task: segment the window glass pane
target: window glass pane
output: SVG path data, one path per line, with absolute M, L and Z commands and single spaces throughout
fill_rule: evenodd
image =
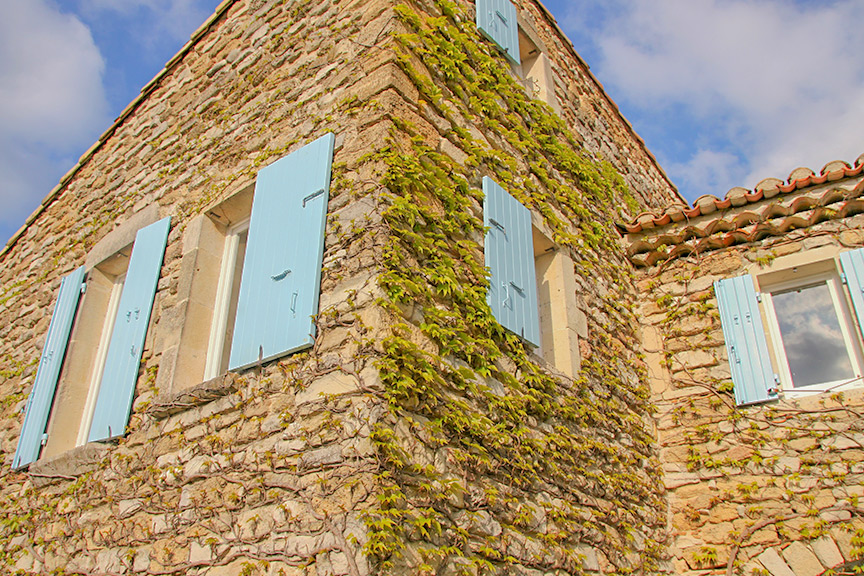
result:
M 853 378 L 853 371 L 835 307 L 827 283 L 818 284 L 772 295 L 778 322 L 794 386 L 798 387 Z

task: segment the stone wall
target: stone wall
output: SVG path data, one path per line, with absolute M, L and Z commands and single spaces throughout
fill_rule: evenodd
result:
M 395 94 L 389 52 L 367 48 L 387 36 L 393 18 L 385 1 L 284 6 L 279 2 L 243 1 L 223 4 L 222 11 L 101 140 L 2 256 L 0 303 L 0 395 L 2 399 L 2 563 L 4 572 L 115 574 L 125 573 L 240 574 L 367 574 L 371 567 L 362 551 L 366 530 L 360 514 L 376 502 L 375 451 L 369 437 L 383 410 L 379 379 L 368 361 L 367 323 L 375 325 L 375 204 L 366 197 L 377 188 L 362 157 L 377 147 L 390 124 L 388 103 Z M 252 371 L 203 383 L 193 376 L 165 378 L 162 366 L 182 326 L 191 272 L 183 266 L 191 225 L 205 212 L 252 183 L 259 168 L 330 130 L 337 135 L 316 348 Z M 35 464 L 22 474 L 9 470 L 60 277 L 85 262 L 93 248 L 115 228 L 148 206 L 173 219 L 127 436 L 116 445 L 88 445 Z
M 429 2 L 399 8 L 398 62 L 416 90 L 399 110 L 389 149 L 381 154 L 386 188 L 384 217 L 393 232 L 384 251 L 381 285 L 390 300 L 395 329 L 386 339 L 380 365 L 391 413 L 376 435 L 388 474 L 385 501 L 376 514 L 372 540 L 381 565 L 404 571 L 474 573 L 487 570 L 526 573 L 654 573 L 662 563 L 664 530 L 662 492 L 648 424 L 647 390 L 636 348 L 635 318 L 628 304 L 636 298 L 626 262 L 611 222 L 652 197 L 673 203 L 675 195 L 629 134 L 628 129 L 545 20 L 534 21 L 541 39 L 547 37 L 558 85 L 569 98 L 561 99 L 562 117 L 579 126 L 563 123 L 544 105 L 527 97 L 497 50 L 474 34 L 472 3 Z M 491 176 L 534 212 L 533 223 L 575 264 L 577 309 L 572 316 L 585 320 L 579 341 L 583 369 L 571 380 L 489 320 L 483 286 L 481 177 Z M 628 138 L 632 157 L 609 154 L 618 138 Z M 580 131 L 592 124 L 591 139 L 602 143 L 595 158 Z M 537 9 L 524 2 L 522 16 Z M 627 191 L 626 178 L 640 184 Z M 592 102 L 590 115 L 579 103 Z
M 649 229 L 631 238 L 633 246 L 653 246 L 677 255 L 642 269 L 638 286 L 644 297 L 640 312 L 656 414 L 658 444 L 668 496 L 673 574 L 746 574 L 814 576 L 860 557 L 864 525 L 861 498 L 864 475 L 864 426 L 861 419 L 864 392 L 859 384 L 812 394 L 786 392 L 773 402 L 736 408 L 733 395 L 729 362 L 712 283 L 746 273 L 756 276 L 805 265 L 809 261 L 832 260 L 838 253 L 864 245 L 863 219 L 856 201 L 863 190 L 860 176 L 819 185 L 808 185 L 813 173 L 806 170 L 800 191 L 777 180 L 761 201 L 750 200 L 719 211 L 709 211 L 689 221 Z M 778 195 L 777 182 L 788 189 Z M 699 243 L 701 251 L 686 248 Z
M 655 566 L 661 558 L 663 500 L 656 489 L 658 471 L 646 422 L 647 397 L 629 303 L 635 294 L 611 220 L 677 199 L 662 173 L 538 7 L 526 1 L 520 9 L 550 49 L 564 122 L 519 90 L 504 61 L 470 24 L 473 5 L 423 4 L 394 10 L 388 2 L 292 3 L 243 1 L 227 2 L 63 181 L 0 256 L 0 373 L 2 470 L 0 560 L 10 571 L 103 574 L 365 574 L 390 568 L 461 573 L 496 570 L 622 573 Z M 190 313 L 191 235 L 207 211 L 249 188 L 259 168 L 331 130 L 336 136 L 317 337 L 312 350 L 203 383 L 177 365 L 178 338 Z M 127 435 L 118 444 L 86 445 L 13 473 L 10 467 L 60 277 L 86 261 L 112 231 L 153 205 L 173 219 Z M 532 208 L 536 222 L 576 263 L 583 372 L 573 381 L 498 327 L 485 304 L 480 178 L 492 174 Z M 440 37 L 472 54 L 457 66 L 483 75 L 475 103 L 442 69 Z

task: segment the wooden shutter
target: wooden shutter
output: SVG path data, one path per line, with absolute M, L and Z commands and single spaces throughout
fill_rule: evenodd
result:
M 23 467 L 38 459 L 57 384 L 82 290 L 85 269 L 83 265 L 62 279 L 60 289 L 50 321 L 35 380 L 27 402 L 25 416 L 12 467 L 16 469 Z
M 514 64 L 520 64 L 520 59 L 518 33 L 517 12 L 513 3 L 508 0 L 476 0 L 476 23 L 481 33 L 495 43 Z
M 230 356 L 229 369 L 236 370 L 311 346 L 314 341 L 322 265 L 325 227 L 334 143 L 334 134 L 328 134 L 260 170 L 257 177 Z
M 751 275 L 745 275 L 729 279 L 717 281 L 714 285 L 735 393 L 736 403 L 740 406 L 765 402 L 776 398 L 777 381 L 771 365 L 765 332 Z
M 122 436 L 129 419 L 137 381 L 143 348 L 170 228 L 170 216 L 138 230 L 130 259 L 108 350 L 89 435 L 88 441 L 100 441 Z
M 864 248 L 851 251 L 840 254 L 840 260 L 845 282 L 849 291 L 858 322 L 859 330 L 864 332 Z
M 484 225 L 488 229 L 484 245 L 485 262 L 491 273 L 489 290 L 487 299 L 494 315 L 501 325 L 536 346 L 540 346 L 540 331 L 535 268 L 533 250 L 533 240 L 530 211 L 490 178 L 483 178 L 484 203 Z

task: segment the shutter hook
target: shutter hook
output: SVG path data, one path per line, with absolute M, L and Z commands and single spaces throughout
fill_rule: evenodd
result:
M 308 195 L 303 199 L 302 204 L 302 208 L 306 206 L 307 202 L 323 194 L 325 190 L 322 188 L 313 193 Z
M 291 273 L 291 269 L 287 269 L 282 272 L 276 275 L 271 276 L 272 281 L 280 281 L 284 279 L 287 275 Z
M 508 285 L 506 282 L 502 282 L 502 287 L 504 290 L 504 294 L 505 296 L 502 302 L 502 306 L 506 308 L 510 308 L 511 307 L 507 304 L 510 300 Z

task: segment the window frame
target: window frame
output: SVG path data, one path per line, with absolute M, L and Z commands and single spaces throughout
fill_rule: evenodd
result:
M 230 353 L 230 345 L 229 336 L 233 335 L 233 329 L 228 331 L 229 324 L 233 319 L 229 316 L 233 304 L 235 316 L 239 290 L 234 290 L 236 283 L 242 279 L 242 266 L 237 267 L 240 256 L 241 237 L 245 234 L 247 243 L 250 220 L 250 216 L 246 218 L 232 225 L 226 230 L 223 250 L 210 329 L 203 376 L 203 382 L 222 375 L 228 371 L 222 368 L 223 364 L 227 364 L 226 352 Z M 245 245 L 243 249 L 245 257 Z
M 513 71 L 531 99 L 542 101 L 549 105 L 559 115 L 561 111 L 560 104 L 556 95 L 554 70 L 547 51 L 536 32 L 520 19 L 518 29 L 518 43 L 520 55 L 520 60 L 519 64 L 510 63 Z
M 111 337 L 119 308 L 122 291 L 125 284 L 126 271 L 114 278 L 110 293 L 94 362 L 91 368 L 91 376 L 80 424 L 76 442 L 76 447 L 87 444 L 89 432 L 92 423 L 97 400 L 107 358 Z
M 829 246 L 780 257 L 765 266 L 751 266 L 749 271 L 752 276 L 768 345 L 769 361 L 775 376 L 777 390 L 780 395 L 789 394 L 804 395 L 849 389 L 864 386 L 864 340 L 841 261 L 841 255 L 848 251 L 836 246 Z M 824 283 L 829 290 L 853 372 L 853 376 L 850 380 L 829 381 L 800 386 L 794 386 L 772 295 Z

